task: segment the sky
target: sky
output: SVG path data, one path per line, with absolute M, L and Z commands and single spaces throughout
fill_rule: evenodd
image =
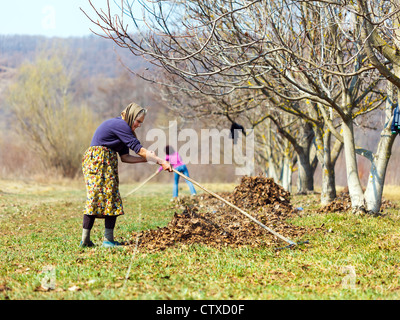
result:
M 81 8 L 92 17 L 96 16 L 90 5 L 88 0 L 0 0 L 0 35 L 40 35 L 50 37 L 79 37 L 93 34 L 90 30 L 90 28 L 98 32 L 99 30 L 84 14 L 80 9 Z M 93 0 L 92 3 L 99 9 L 106 8 L 107 0 Z

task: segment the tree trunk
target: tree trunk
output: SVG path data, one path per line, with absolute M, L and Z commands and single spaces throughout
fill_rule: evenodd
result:
M 391 134 L 390 125 L 384 129 L 381 135 L 376 154 L 374 154 L 367 186 L 365 193 L 366 211 L 370 213 L 378 213 L 380 210 L 383 191 L 384 183 L 386 172 L 387 167 L 391 154 L 392 146 L 396 136 Z
M 279 170 L 273 155 L 272 144 L 273 146 L 271 127 L 271 120 L 267 119 L 266 123 L 267 127 L 266 131 L 267 135 L 264 139 L 266 140 L 265 157 L 266 157 L 268 166 L 267 171 L 267 176 L 273 178 L 276 183 L 278 183 L 280 178 L 278 174 Z
M 315 136 L 314 131 L 310 123 L 306 123 L 301 129 L 300 133 L 300 137 L 295 140 L 293 139 L 290 141 L 294 148 L 296 152 L 298 161 L 298 178 L 297 191 L 299 194 L 303 194 L 314 191 L 314 169 L 311 163 L 310 158 L 310 152 L 313 141 Z
M 283 163 L 282 174 L 282 186 L 286 191 L 291 192 L 292 173 L 291 166 L 291 162 L 290 155 L 289 151 L 290 145 L 288 140 L 285 140 L 285 147 Z
M 313 171 L 310 165 L 309 157 L 303 152 L 298 152 L 297 156 L 298 158 L 298 184 L 297 193 L 301 194 L 305 194 L 309 192 L 314 190 L 313 186 L 314 184 L 313 175 Z
M 362 188 L 358 173 L 358 169 L 356 157 L 354 138 L 353 125 L 352 117 L 348 117 L 342 124 L 343 136 L 345 159 L 348 186 L 353 212 L 364 211 L 364 197 Z
M 376 153 L 373 155 L 369 177 L 365 194 L 366 209 L 368 213 L 377 214 L 380 210 L 382 197 L 387 166 L 391 155 L 392 148 L 396 135 L 391 133 L 391 124 L 393 103 L 394 87 L 388 80 L 388 97 L 385 110 L 385 126 L 381 134 Z M 398 71 L 398 68 L 393 68 L 397 71 Z
M 334 164 L 331 158 L 331 133 L 329 129 L 327 129 L 324 136 L 323 158 L 323 162 L 321 163 L 322 167 L 322 184 L 321 201 L 321 205 L 326 205 L 334 200 L 336 197 L 335 179 Z

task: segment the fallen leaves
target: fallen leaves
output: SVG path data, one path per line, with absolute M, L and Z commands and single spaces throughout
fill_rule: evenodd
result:
M 0 293 L 2 292 L 11 291 L 11 289 L 6 285 L 8 284 L 3 284 L 5 283 L 1 284 L 0 285 Z
M 352 209 L 350 196 L 348 191 L 343 191 L 330 203 L 329 204 L 318 209 L 317 212 L 321 213 L 336 212 L 345 212 Z M 392 208 L 395 208 L 396 206 L 394 203 L 389 200 L 382 199 L 381 210 Z
M 215 247 L 230 246 L 237 247 L 246 245 L 255 246 L 270 246 L 278 244 L 281 240 L 249 219 L 241 213 L 235 210 L 221 201 L 208 194 L 191 197 L 185 197 L 179 200 L 178 204 L 183 212 L 175 212 L 174 216 L 166 227 L 134 233 L 132 239 L 138 238 L 138 246 L 149 251 L 163 250 L 176 244 L 205 244 Z M 244 177 L 240 185 L 235 188 L 233 193 L 218 193 L 221 197 L 241 208 L 268 227 L 290 239 L 298 239 L 305 236 L 307 229 L 286 223 L 287 219 L 294 216 L 296 212 L 290 204 L 290 194 L 281 187 L 274 183 L 274 179 L 259 176 L 255 177 Z M 130 243 L 135 245 L 136 241 Z
M 277 209 L 281 206 L 291 209 L 290 200 L 290 193 L 285 190 L 280 186 L 276 184 L 272 178 L 267 178 L 260 176 L 255 176 L 253 177 L 243 177 L 240 185 L 235 188 L 233 195 L 234 204 L 242 208 L 255 209 L 268 205 L 274 205 Z
M 66 290 L 62 289 L 64 288 L 58 287 L 57 288 L 44 285 L 40 285 L 33 290 L 36 292 L 52 292 L 50 291 L 59 292 L 63 292 Z
M 335 199 L 335 200 L 330 203 L 329 204 L 318 209 L 317 212 L 321 213 L 336 212 L 344 212 L 351 209 L 351 202 L 350 197 L 348 192 L 341 192 Z

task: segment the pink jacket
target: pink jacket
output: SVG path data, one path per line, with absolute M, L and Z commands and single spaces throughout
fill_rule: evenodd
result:
M 174 169 L 179 166 L 184 165 L 184 164 L 181 159 L 178 153 L 179 152 L 174 152 L 174 153 L 170 155 L 166 155 L 166 156 L 165 160 L 169 162 L 172 166 Z M 162 167 L 160 167 L 159 170 L 160 172 L 162 169 Z

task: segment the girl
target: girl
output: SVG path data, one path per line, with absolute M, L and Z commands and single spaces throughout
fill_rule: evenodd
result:
M 118 164 L 118 159 L 117 154 L 119 154 L 121 161 L 127 163 L 136 163 L 152 161 L 160 165 L 162 170 L 172 172 L 171 164 L 156 156 L 154 152 L 145 149 L 137 138 L 135 131 L 144 121 L 147 110 L 134 103 L 132 103 L 122 111 L 121 116 L 107 120 L 100 125 L 95 132 L 90 146 L 85 153 L 82 162 L 82 168 L 86 185 L 87 193 L 86 205 L 84 209 L 82 239 L 79 246 L 86 247 L 95 246 L 90 239 L 90 232 L 94 224 L 95 218 L 105 218 L 105 229 L 103 247 L 114 247 L 122 244 L 115 241 L 113 234 L 117 217 L 124 214 L 121 197 L 119 191 Z M 129 154 L 129 149 L 133 150 L 139 157 L 133 156 Z
M 185 175 L 189 177 L 189 173 L 186 164 L 183 163 L 180 156 L 179 156 L 178 152 L 175 152 L 172 146 L 167 145 L 165 148 L 166 158 L 165 160 L 169 162 L 172 166 L 175 169 Z M 172 201 L 177 199 L 178 198 L 178 194 L 179 188 L 178 190 L 179 180 L 180 176 L 176 173 L 174 173 L 173 196 L 174 197 L 170 200 Z M 186 180 L 187 183 L 189 187 L 191 195 L 196 195 L 196 191 L 193 184 L 190 181 Z M 161 169 L 160 167 L 159 172 Z

